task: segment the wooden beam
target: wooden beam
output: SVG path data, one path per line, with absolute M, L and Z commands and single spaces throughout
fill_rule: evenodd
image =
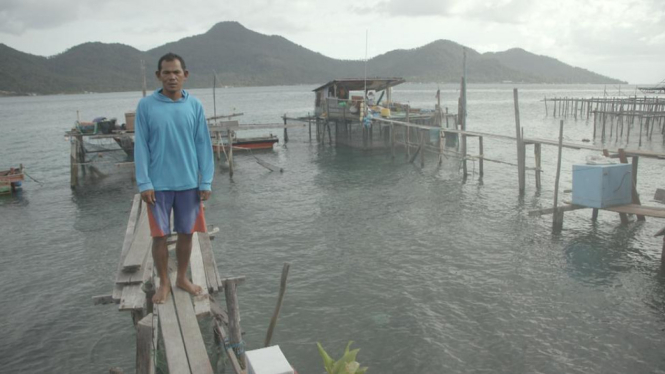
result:
M 141 267 L 144 262 L 144 260 L 152 241 L 149 231 L 149 227 L 148 216 L 145 204 L 143 204 L 143 208 L 140 215 L 137 229 L 136 229 L 130 249 L 123 262 L 123 271 L 133 271 Z
M 208 315 L 210 311 L 209 291 L 208 290 L 204 264 L 201 251 L 198 233 L 194 233 L 192 240 L 192 250 L 190 258 L 190 265 L 192 277 L 192 282 L 197 285 L 201 286 L 202 290 L 201 294 L 193 297 L 194 301 L 194 308 L 196 316 L 200 317 Z

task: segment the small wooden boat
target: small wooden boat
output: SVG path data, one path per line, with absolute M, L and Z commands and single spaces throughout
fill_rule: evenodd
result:
M 0 170 L 0 194 L 8 194 L 16 191 L 21 188 L 22 182 L 24 179 L 23 167 L 21 164 L 18 168 L 11 168 L 7 170 Z

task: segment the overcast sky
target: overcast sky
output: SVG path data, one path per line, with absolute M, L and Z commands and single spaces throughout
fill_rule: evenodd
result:
M 23 52 L 45 56 L 57 54 L 76 45 L 90 41 L 127 44 L 143 51 L 188 36 L 204 33 L 220 21 L 238 21 L 249 29 L 265 34 L 282 36 L 311 50 L 339 59 L 365 59 L 365 31 L 369 33 L 368 57 L 372 57 L 391 50 L 416 48 L 438 39 L 448 39 L 481 52 L 500 51 L 515 47 L 521 47 L 533 53 L 551 56 L 569 64 L 633 83 L 655 84 L 665 79 L 665 0 L 398 0 L 332 1 L 306 0 L 29 0 L 0 0 L 0 42 Z

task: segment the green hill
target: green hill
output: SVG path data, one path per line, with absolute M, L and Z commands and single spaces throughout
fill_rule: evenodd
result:
M 223 85 L 245 86 L 307 84 L 318 84 L 337 78 L 362 76 L 365 68 L 364 62 L 333 59 L 307 49 L 280 36 L 261 34 L 247 29 L 237 22 L 220 22 L 204 34 L 188 37 L 144 52 L 123 44 L 84 43 L 55 56 L 47 58 L 24 53 L 0 43 L 0 94 L 43 94 L 140 90 L 142 85 L 140 61 L 145 59 L 148 88 L 155 89 L 158 83 L 153 76 L 158 58 L 169 51 L 185 57 L 190 75 L 187 86 L 193 88 L 211 87 L 214 70 Z M 536 55 L 520 49 L 513 49 L 503 52 L 481 54 L 471 49 L 467 49 L 467 76 L 469 82 L 488 83 L 508 81 L 538 83 L 626 83 L 579 68 L 571 66 L 549 57 Z M 424 46 L 408 50 L 395 50 L 370 59 L 367 64 L 369 76 L 402 76 L 408 81 L 425 82 L 459 82 L 462 72 L 463 46 L 448 40 L 439 40 Z

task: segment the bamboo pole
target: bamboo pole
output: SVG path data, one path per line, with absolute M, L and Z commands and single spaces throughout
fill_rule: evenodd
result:
M 264 347 L 268 347 L 270 344 L 274 329 L 276 325 L 283 301 L 283 298 L 286 290 L 286 286 L 290 264 L 291 263 L 284 263 L 280 283 L 280 287 L 277 304 L 275 310 L 271 319 L 270 323 L 264 344 Z

